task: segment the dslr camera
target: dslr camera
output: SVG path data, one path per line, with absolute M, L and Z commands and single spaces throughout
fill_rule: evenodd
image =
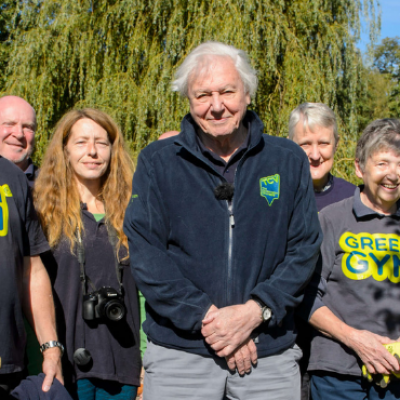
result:
M 83 298 L 82 311 L 83 319 L 89 321 L 97 319 L 107 319 L 111 321 L 119 321 L 126 315 L 126 309 L 124 305 L 123 298 L 116 290 L 110 287 L 102 287 L 101 289 L 84 295 Z

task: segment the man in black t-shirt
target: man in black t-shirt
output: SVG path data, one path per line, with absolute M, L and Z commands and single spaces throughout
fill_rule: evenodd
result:
M 24 365 L 25 339 L 26 341 L 22 313 L 24 313 L 33 325 L 39 341 L 42 345 L 44 359 L 43 364 L 43 370 L 46 376 L 42 387 L 44 391 L 48 391 L 55 377 L 63 382 L 60 361 L 62 349 L 57 340 L 51 286 L 47 273 L 40 259 L 39 255 L 49 249 L 32 204 L 32 200 L 27 180 L 23 172 L 7 160 L 0 156 L 0 252 L 2 259 L 0 266 L 0 356 L 1 360 L 0 377 L 0 399 L 5 398 L 11 389 L 21 381 Z M 9 128 L 0 109 L 0 137 Z
M 39 170 L 37 166 L 33 164 L 31 157 L 34 150 L 36 124 L 36 113 L 32 106 L 22 98 L 17 96 L 5 96 L 0 98 L 0 113 L 1 117 L 0 124 L 0 154 L 12 162 L 22 170 L 27 178 L 29 186 L 33 188 L 35 180 L 38 174 Z M 43 359 L 40 353 L 38 344 L 35 333 L 33 329 L 26 319 L 24 319 L 25 327 L 27 335 L 26 362 L 29 375 L 36 375 L 42 371 L 42 363 Z
M 33 152 L 34 148 L 36 124 L 36 116 L 35 111 L 30 104 L 20 97 L 16 96 L 5 96 L 0 98 L 0 155 L 16 164 L 27 176 L 30 187 L 33 187 L 34 181 L 36 177 L 38 170 L 30 158 Z

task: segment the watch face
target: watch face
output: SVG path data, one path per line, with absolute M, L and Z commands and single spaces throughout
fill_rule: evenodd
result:
M 263 321 L 267 321 L 272 317 L 272 313 L 270 308 L 266 307 L 265 307 L 262 314 L 263 320 Z

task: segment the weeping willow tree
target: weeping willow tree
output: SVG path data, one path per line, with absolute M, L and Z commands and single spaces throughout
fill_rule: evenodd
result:
M 190 50 L 203 41 L 215 39 L 246 50 L 259 74 L 260 86 L 252 106 L 265 123 L 267 133 L 287 136 L 287 121 L 291 110 L 303 101 L 321 101 L 331 106 L 339 116 L 342 135 L 341 159 L 349 158 L 348 145 L 358 135 L 357 100 L 361 88 L 360 68 L 361 62 L 353 43 L 360 31 L 360 14 L 369 15 L 372 29 L 376 20 L 374 0 L 228 0 L 223 2 L 214 0 L 155 0 L 151 2 L 140 0 L 26 0 L 17 2 L 15 13 L 20 22 L 13 28 L 9 42 L 12 48 L 7 65 L 2 92 L 22 95 L 37 109 L 39 127 L 37 145 L 37 159 L 40 160 L 55 123 L 65 111 L 73 107 L 96 106 L 108 112 L 118 120 L 131 147 L 136 152 L 167 130 L 179 129 L 179 122 L 188 110 L 188 102 L 170 90 L 171 80 L 176 69 Z M 345 162 L 337 168 L 341 175 L 347 176 L 349 172 Z
M 10 36 L 12 28 L 18 23 L 12 19 L 17 18 L 18 21 L 18 16 L 15 12 L 17 0 L 3 0 L 0 4 L 0 92 L 5 83 L 5 72 L 9 57 L 10 49 Z

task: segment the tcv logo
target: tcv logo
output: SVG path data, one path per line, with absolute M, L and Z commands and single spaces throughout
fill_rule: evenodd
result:
M 279 173 L 274 175 L 268 176 L 260 179 L 260 195 L 266 199 L 268 203 L 269 206 L 271 206 L 274 200 L 279 199 L 280 191 L 280 177 Z

